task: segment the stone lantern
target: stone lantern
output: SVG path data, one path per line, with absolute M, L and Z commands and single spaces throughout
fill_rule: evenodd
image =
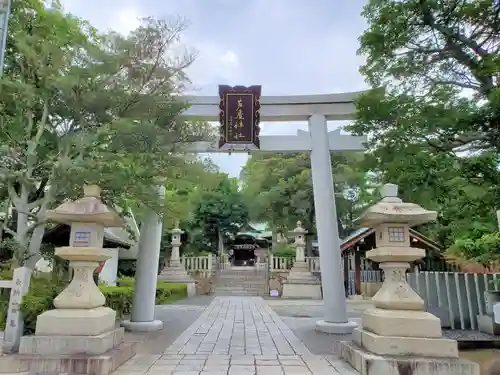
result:
M 297 223 L 297 227 L 293 230 L 294 236 L 294 244 L 296 248 L 296 252 L 295 261 L 297 263 L 301 262 L 305 262 L 305 249 L 306 245 L 305 236 L 308 232 L 307 230 L 302 227 L 302 223 L 303 222 L 299 221 Z
M 309 270 L 308 264 L 305 258 L 305 250 L 306 246 L 305 235 L 307 234 L 307 230 L 303 228 L 301 221 L 297 221 L 297 226 L 293 231 L 295 239 L 294 243 L 296 250 L 295 262 L 286 279 L 283 284 L 282 298 L 286 298 L 322 299 L 320 282 Z
M 94 354 L 94 360 L 98 362 L 98 357 L 109 351 L 114 353 L 109 356 L 108 365 L 118 366 L 134 354 L 129 350 L 120 354 L 118 347 L 122 346 L 124 332 L 122 328 L 116 328 L 116 311 L 104 306 L 105 298 L 94 281 L 93 275 L 100 262 L 104 262 L 112 257 L 112 249 L 103 249 L 104 227 L 119 227 L 123 225 L 122 220 L 116 212 L 103 204 L 100 198 L 100 189 L 97 185 L 84 186 L 84 197 L 75 201 L 67 201 L 47 214 L 47 219 L 71 226 L 70 244 L 56 249 L 55 255 L 70 262 L 70 266 L 74 271 L 72 281 L 53 301 L 56 309 L 44 312 L 37 318 L 35 335 L 22 337 L 19 353 L 49 356 L 60 355 L 67 356 L 82 356 L 90 363 Z M 77 368 L 72 368 L 71 361 L 65 361 L 62 357 L 61 362 L 65 372 L 76 372 Z M 120 360 L 114 357 L 121 355 Z M 100 366 L 105 366 L 104 362 Z
M 360 226 L 374 228 L 376 239 L 376 248 L 366 253 L 367 258 L 380 264 L 385 276 L 384 282 L 381 288 L 372 299 L 375 308 L 366 310 L 362 316 L 362 328 L 356 328 L 353 333 L 353 342 L 342 342 L 342 357 L 363 375 L 402 373 L 401 369 L 408 369 L 408 374 L 430 374 L 449 375 L 462 374 L 479 375 L 479 368 L 475 363 L 459 360 L 457 341 L 443 338 L 440 319 L 424 310 L 424 301 L 410 286 L 406 280 L 406 270 L 410 268 L 410 263 L 425 257 L 425 250 L 411 247 L 409 227 L 435 220 L 437 213 L 423 208 L 416 204 L 403 202 L 397 195 L 397 185 L 387 184 L 382 187 L 382 200 L 368 209 L 360 219 Z
M 185 284 L 187 285 L 187 291 L 188 297 L 194 296 L 196 293 L 196 283 L 187 272 L 180 258 L 180 247 L 182 244 L 181 235 L 185 232 L 179 228 L 179 222 L 176 220 L 175 227 L 171 231 L 172 237 L 171 244 L 172 246 L 170 260 L 162 271 L 158 277 L 159 280 L 176 283 Z
M 180 247 L 182 244 L 181 239 L 181 235 L 185 232 L 179 228 L 179 223 L 177 220 L 175 227 L 171 232 L 172 236 L 171 245 L 172 243 L 172 249 L 170 262 L 173 263 L 180 263 Z

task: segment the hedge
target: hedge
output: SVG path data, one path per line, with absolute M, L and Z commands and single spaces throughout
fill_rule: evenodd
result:
M 53 302 L 54 298 L 64 289 L 65 284 L 46 277 L 37 277 L 32 278 L 29 292 L 24 296 L 23 301 L 22 310 L 25 324 L 24 328 L 25 334 L 31 334 L 35 332 L 37 316 L 48 310 L 54 309 Z M 105 306 L 112 308 L 117 312 L 117 318 L 129 315 L 131 310 L 134 290 L 133 288 L 134 278 L 124 278 L 119 280 L 117 287 L 100 285 L 99 287 L 106 299 Z M 172 303 L 183 298 L 187 297 L 187 286 L 184 284 L 172 284 L 160 281 L 157 283 L 156 296 L 156 304 L 159 305 Z M 5 322 L 8 303 L 0 299 L 0 330 L 5 326 Z

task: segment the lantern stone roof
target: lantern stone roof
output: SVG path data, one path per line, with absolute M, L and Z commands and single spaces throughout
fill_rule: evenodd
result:
M 101 189 L 95 185 L 89 186 L 84 186 L 84 197 L 74 201 L 69 201 L 65 202 L 53 210 L 47 211 L 47 218 L 53 221 L 70 225 L 73 223 L 93 223 L 102 225 L 105 227 L 122 227 L 123 221 L 116 211 L 108 207 L 101 200 L 100 195 Z
M 398 186 L 393 184 L 385 184 L 381 190 L 382 200 L 368 208 L 364 214 L 359 219 L 359 225 L 367 227 L 374 227 L 384 223 L 400 223 L 408 224 L 410 227 L 436 220 L 437 212 L 433 211 L 429 211 L 417 204 L 404 202 L 397 196 L 398 190 Z

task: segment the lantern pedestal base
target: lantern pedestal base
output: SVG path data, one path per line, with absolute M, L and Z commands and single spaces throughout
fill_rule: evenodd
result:
M 322 299 L 321 285 L 318 279 L 309 271 L 307 263 L 298 261 L 293 266 L 287 278 L 283 283 L 283 287 L 282 298 L 289 299 L 315 299 L 319 300 Z
M 480 375 L 480 370 L 479 365 L 473 362 L 456 358 L 448 358 L 422 357 L 410 355 L 395 356 L 379 355 L 370 352 L 355 342 L 341 342 L 341 357 L 362 375 L 397 374 L 428 375 L 456 375 L 460 374 L 475 375 Z
M 187 285 L 187 296 L 190 297 L 196 295 L 196 283 L 187 272 L 181 262 L 173 260 L 168 266 L 166 266 L 158 276 L 158 280 L 175 283 Z
M 430 313 L 422 311 L 398 310 L 389 310 L 374 308 L 365 311 L 362 315 L 362 325 L 364 329 L 373 333 L 383 336 L 392 336 L 430 338 L 442 338 L 442 333 L 440 319 Z
M 457 341 L 448 339 L 440 338 L 407 337 L 397 336 L 382 336 L 368 331 L 362 328 L 356 328 L 353 332 L 353 342 L 370 352 L 374 354 L 381 355 L 397 356 L 402 355 L 423 357 L 446 358 L 458 358 L 458 348 Z
M 30 354 L 35 353 L 39 355 L 70 355 L 76 353 L 91 355 L 97 355 L 102 354 L 120 345 L 124 339 L 124 328 L 116 328 L 98 335 L 90 336 L 57 336 L 45 335 L 23 336 L 21 339 L 19 354 Z
M 36 326 L 35 336 L 95 336 L 113 330 L 116 324 L 116 312 L 110 308 L 104 307 L 99 307 L 92 309 L 59 309 L 47 311 L 38 316 Z
M 121 342 L 119 345 L 101 354 L 86 354 L 82 353 L 70 354 L 54 354 L 50 355 L 34 353 L 12 355 L 0 357 L 0 373 L 26 372 L 35 373 L 71 373 L 93 375 L 108 375 L 112 373 L 136 354 L 136 343 L 128 342 Z
M 40 315 L 37 320 L 35 336 L 25 336 L 21 338 L 19 354 L 15 357 L 23 371 L 38 372 L 74 373 L 94 375 L 108 375 L 136 354 L 135 343 L 124 343 L 124 328 L 116 328 L 116 312 L 106 307 L 100 307 L 93 309 L 60 309 L 48 311 Z

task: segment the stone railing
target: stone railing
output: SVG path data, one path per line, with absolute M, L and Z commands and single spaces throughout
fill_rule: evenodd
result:
M 309 271 L 314 273 L 315 272 L 320 272 L 320 264 L 319 257 L 306 257 L 306 262 L 308 263 Z
M 492 274 L 485 274 L 454 272 L 416 272 L 418 273 L 407 273 L 407 279 L 412 288 L 424 299 L 426 310 L 439 317 L 443 327 L 448 328 L 464 330 L 476 330 L 479 328 L 478 317 L 486 314 L 487 302 L 485 296 L 487 290 L 495 290 L 493 285 L 491 284 L 493 280 L 500 280 L 500 273 Z
M 199 271 L 210 271 L 214 269 L 214 263 L 216 257 L 211 254 L 206 256 L 190 257 L 181 257 L 181 263 L 185 266 L 186 271 L 190 272 Z
M 277 257 L 269 254 L 269 268 L 270 272 L 285 272 L 289 271 L 292 267 L 295 259 L 288 257 Z M 306 257 L 306 261 L 311 272 L 320 272 L 319 257 Z
M 272 272 L 287 272 L 292 268 L 293 264 L 293 258 L 287 257 L 278 257 L 271 254 L 269 256 L 269 271 Z

